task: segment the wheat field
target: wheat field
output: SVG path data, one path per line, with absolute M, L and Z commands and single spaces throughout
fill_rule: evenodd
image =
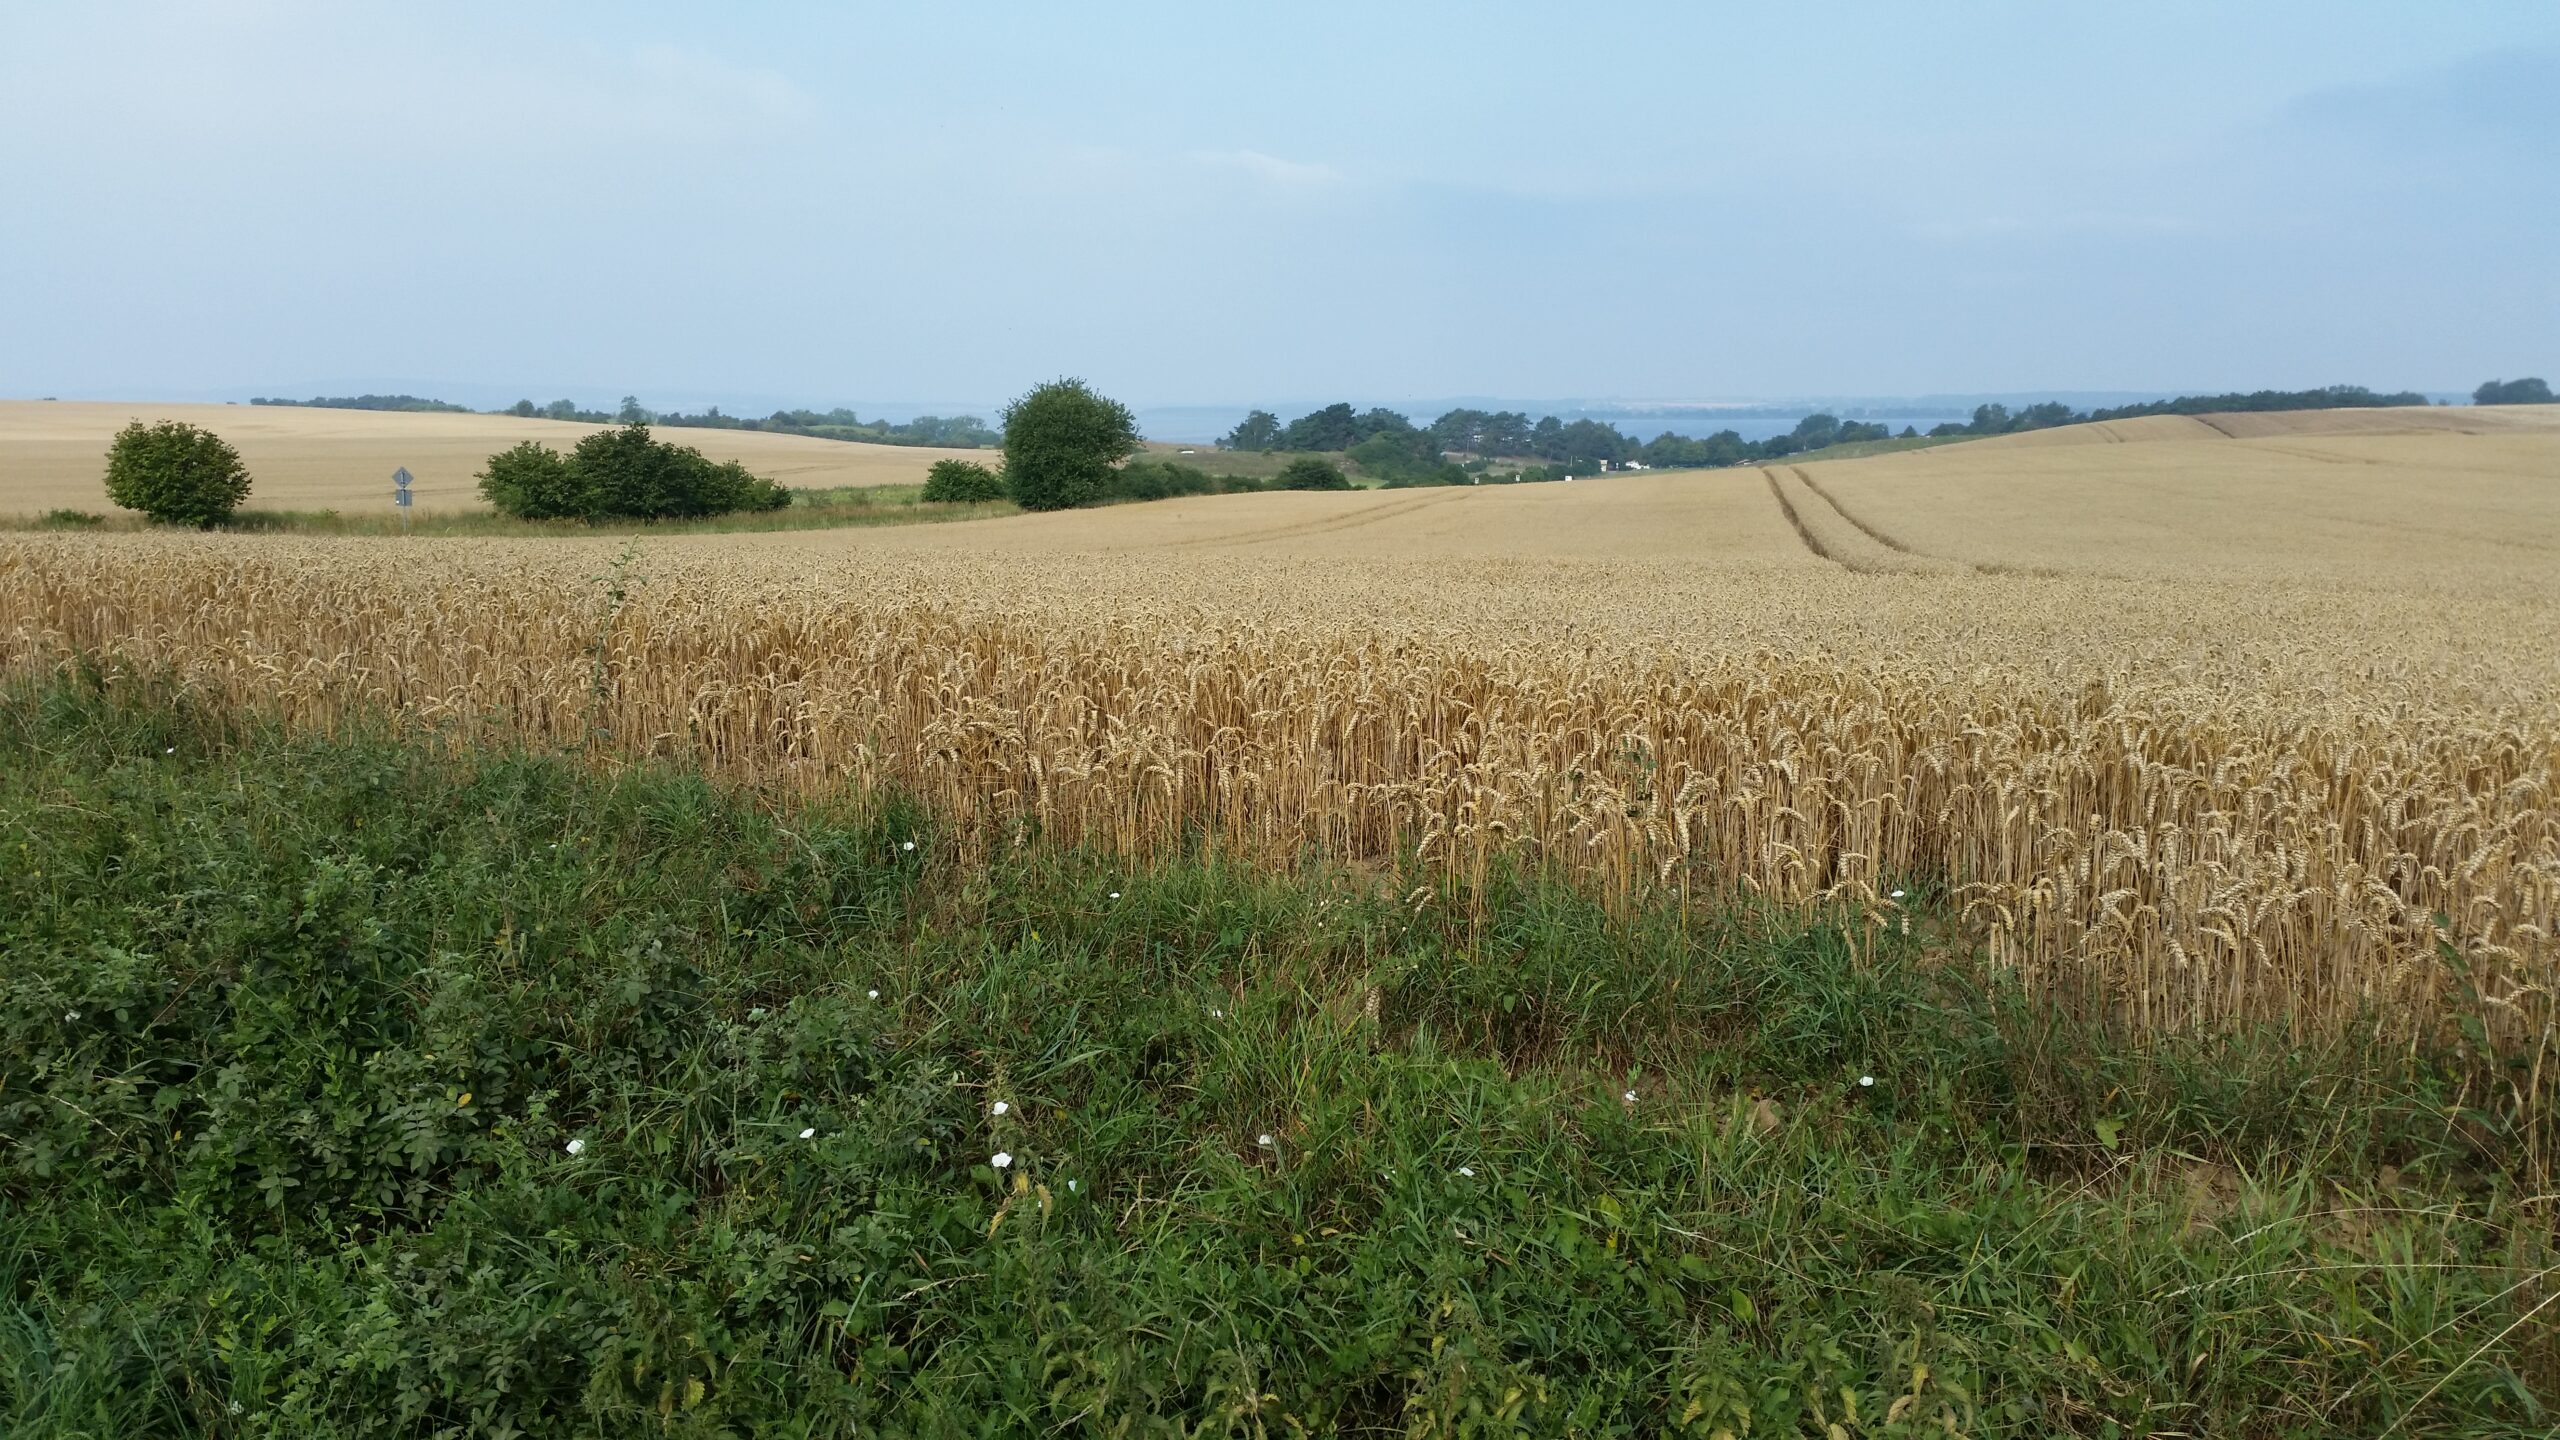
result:
M 422 510 L 484 509 L 475 478 L 491 454 L 529 439 L 564 450 L 601 426 L 499 415 L 360 411 L 280 406 L 95 402 L 0 401 L 0 516 L 40 514 L 55 508 L 111 511 L 103 492 L 105 457 L 116 432 L 131 421 L 180 420 L 210 429 L 236 446 L 253 478 L 249 507 L 272 510 L 392 511 L 392 473 L 405 465 L 412 473 L 415 505 Z M 933 461 L 953 457 L 989 461 L 989 452 L 843 442 L 783 434 L 702 429 L 664 429 L 657 433 L 718 460 L 739 460 L 755 473 L 794 487 L 820 488 L 920 484 Z
M 2119 424 L 2119 438 L 2022 437 L 1845 462 L 1482 489 L 1228 496 L 916 529 L 646 540 L 623 562 L 608 542 L 21 534 L 0 539 L 0 663 L 26 670 L 85 655 L 174 671 L 202 692 L 326 728 L 382 706 L 434 723 L 687 759 L 723 774 L 800 787 L 897 784 L 961 819 L 984 846 L 1038 831 L 1142 855 L 1204 840 L 1274 862 L 1313 852 L 1467 878 L 1507 854 L 1562 867 L 1610 895 L 1755 893 L 1785 902 L 1831 901 L 1871 928 L 1909 923 L 1897 890 L 1942 897 L 1956 935 L 2052 998 L 2142 1027 L 2334 1033 L 2365 1021 L 2412 1045 L 2472 1020 L 2536 1091 L 2554 1060 L 2560 813 L 2560 412 L 2377 423 L 2369 413 L 2235 437 L 2184 422 Z

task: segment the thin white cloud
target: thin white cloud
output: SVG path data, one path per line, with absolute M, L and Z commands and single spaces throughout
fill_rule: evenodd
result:
M 1940 244 L 1958 244 L 1990 240 L 2077 237 L 2159 237 L 2197 233 L 2202 227 L 2194 220 L 2184 216 L 2138 212 L 2078 211 L 2041 214 L 2001 214 L 1946 218 L 1912 223 L 1905 231 L 1914 238 Z
M 1205 165 L 1240 172 L 1277 187 L 1304 189 L 1326 187 L 1341 183 L 1346 178 L 1330 165 L 1289 160 L 1251 149 L 1195 153 L 1192 158 Z

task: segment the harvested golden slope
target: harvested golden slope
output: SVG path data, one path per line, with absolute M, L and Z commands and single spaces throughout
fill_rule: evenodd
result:
M 2560 578 L 2560 422 L 2560 407 L 2534 407 L 2520 420 L 2466 432 L 2397 429 L 2355 434 L 2324 429 L 2318 415 L 2501 416 L 2501 411 L 2318 412 L 2278 438 L 2231 438 L 2173 416 L 2112 423 L 2133 436 L 2125 442 L 2035 443 L 2026 435 L 1804 468 L 1849 513 L 1916 553 L 1976 566 L 2224 583 L 2320 582 L 2355 591 L 2392 590 L 2493 596 L 2545 590 Z M 2102 427 L 2074 426 L 2050 434 L 2094 431 Z
M 265 509 L 390 510 L 392 471 L 405 465 L 413 474 L 416 503 L 422 509 L 477 508 L 476 475 L 490 454 L 530 438 L 564 450 L 599 426 L 505 416 L 358 411 L 287 407 L 96 402 L 0 402 L 0 515 L 40 513 L 53 508 L 109 510 L 102 486 L 106 453 L 116 431 L 131 420 L 182 420 L 212 429 L 239 449 L 254 479 L 249 505 Z M 663 429 L 660 435 L 792 486 L 820 487 L 920 483 L 932 462 L 950 455 L 989 461 L 989 453 L 839 442 L 789 435 L 698 429 Z

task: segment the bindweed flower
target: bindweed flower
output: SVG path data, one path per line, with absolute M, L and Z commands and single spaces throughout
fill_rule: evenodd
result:
M 1268 1133 L 1258 1135 L 1258 1144 L 1264 1148 L 1275 1148 L 1275 1137 Z
M 1897 900 L 1904 899 L 1906 891 L 1900 889 L 1896 889 L 1890 892 L 1890 898 Z
M 574 1156 L 580 1155 L 586 1147 L 586 1142 L 581 1138 L 572 1138 L 564 1147 L 567 1154 Z
M 1862 1074 L 1859 1078 L 1858 1083 L 1862 1088 L 1871 1088 L 1875 1083 L 1874 1076 Z
M 172 746 L 164 750 L 164 754 L 174 754 L 174 747 Z
M 64 1018 L 66 1022 L 77 1022 L 81 1017 L 80 1012 L 76 1010 L 66 1011 Z
M 992 1167 L 999 1170 L 1005 1169 L 1011 1165 L 1013 1157 L 1007 1152 L 1000 1151 L 992 1155 L 989 1162 Z
M 1080 1191 L 1080 1181 L 1071 1178 L 1066 1182 L 1067 1188 L 1072 1194 Z
M 903 852 L 913 852 L 916 848 L 915 842 L 911 840 L 903 841 L 901 848 Z
M 1473 1178 L 1475 1173 L 1471 1166 L 1462 1165 L 1457 1167 L 1456 1174 L 1463 1178 Z
M 1212 1019 L 1224 1019 L 1222 1008 L 1212 1007 L 1209 1012 Z
M 1637 1092 L 1633 1090 L 1627 1090 L 1623 1095 L 1624 1102 L 1631 1105 L 1637 1102 L 1638 1098 Z
M 868 998 L 875 1001 L 880 998 L 880 991 L 875 988 L 867 991 Z
M 991 1107 L 991 1114 L 1000 1117 L 1008 1113 L 1010 1108 L 1009 1102 L 998 1100 Z
M 809 1127 L 802 1130 L 799 1135 L 799 1138 L 804 1141 L 814 1139 L 817 1133 L 814 1127 Z

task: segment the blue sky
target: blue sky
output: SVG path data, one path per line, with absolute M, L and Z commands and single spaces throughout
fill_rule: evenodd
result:
M 1674 400 L 2024 390 L 2185 390 L 2353 382 L 2432 389 L 2560 368 L 2560 14 L 2552 3 L 2007 5 L 838 5 L 189 3 L 0 4 L 0 394 L 173 398 L 386 381 L 586 399 L 993 402 L 1063 372 L 1145 405 L 1470 395 Z

